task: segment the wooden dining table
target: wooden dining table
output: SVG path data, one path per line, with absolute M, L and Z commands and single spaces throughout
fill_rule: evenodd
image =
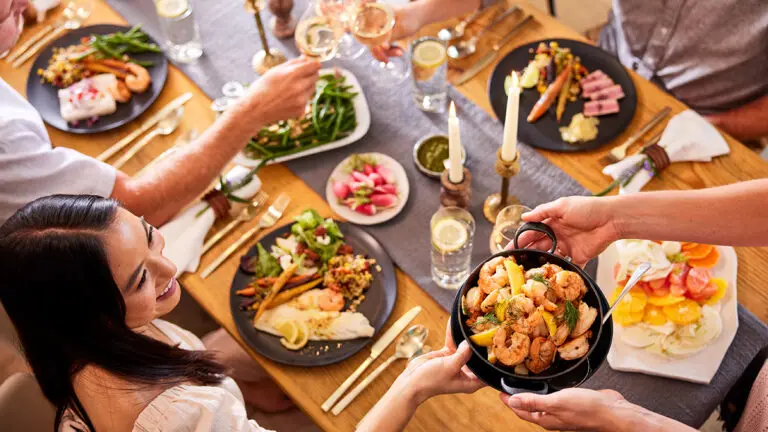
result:
M 318 426 L 327 431 L 350 431 L 382 396 L 403 369 L 404 362 L 390 368 L 337 417 L 320 409 L 322 403 L 368 355 L 367 349 L 338 364 L 316 368 L 291 367 L 275 363 L 253 352 L 240 338 L 231 314 L 229 296 L 230 284 L 239 262 L 237 253 L 205 281 L 195 274 L 185 274 L 180 280 L 186 291 L 225 329 L 235 338 L 293 400 Z M 407 429 L 412 431 L 516 430 L 520 431 L 539 430 L 537 426 L 522 421 L 502 405 L 495 390 L 483 389 L 472 395 L 444 395 L 429 400 L 418 409 Z M 95 156 L 137 127 L 146 119 L 174 98 L 185 92 L 191 92 L 194 98 L 187 103 L 180 129 L 185 130 L 196 128 L 199 132 L 216 120 L 210 108 L 211 100 L 191 80 L 175 67 L 171 66 L 166 86 L 156 103 L 136 121 L 113 131 L 85 136 L 66 133 L 48 127 L 53 146 L 68 147 Z M 677 189 L 697 189 L 768 177 L 768 164 L 755 153 L 733 138 L 726 136 L 731 152 L 708 163 L 675 163 L 647 185 L 646 190 Z M 764 322 L 768 322 L 768 291 L 764 288 L 768 275 L 768 248 L 736 248 L 739 260 L 738 283 L 738 301 Z M 449 314 L 405 273 L 397 269 L 398 297 L 387 327 L 416 304 L 424 308 L 413 322 L 424 324 L 430 331 L 429 344 L 436 348 L 442 346 Z M 324 199 L 284 166 L 279 164 L 266 167 L 259 173 L 265 191 L 274 197 L 282 192 L 292 196 L 294 203 L 288 209 L 284 220 L 288 220 L 307 207 L 318 209 L 324 216 L 331 216 L 331 211 Z M 611 146 L 582 153 L 540 152 L 550 161 L 589 190 L 595 192 L 607 187 L 611 179 L 601 173 L 603 166 L 599 161 Z M 653 84 L 629 71 L 637 88 L 638 104 L 636 113 L 629 127 L 611 145 L 620 144 L 666 105 L 676 113 L 685 110 L 685 105 Z M 543 38 L 567 38 L 585 40 L 582 36 L 524 0 L 516 2 L 536 19 L 504 46 L 498 59 L 516 46 Z M 489 67 L 457 90 L 493 116 L 487 93 L 487 83 L 494 67 Z M 159 137 L 123 168 L 129 174 L 134 174 L 174 143 L 175 136 Z M 21 94 L 25 93 L 31 62 L 18 69 L 0 60 L 0 76 Z M 104 2 L 94 2 L 94 10 L 87 24 L 126 22 Z M 243 224 L 202 259 L 201 270 L 256 221 Z M 449 78 L 454 78 L 473 63 L 471 59 L 450 64 Z M 488 52 L 491 42 L 503 35 L 504 29 L 498 29 L 478 46 L 480 53 Z M 456 20 L 426 27 L 420 34 L 433 34 L 446 24 L 456 24 Z M 377 366 L 393 353 L 395 346 L 390 346 L 373 366 Z M 42 25 L 35 25 L 25 31 L 20 42 L 31 36 Z

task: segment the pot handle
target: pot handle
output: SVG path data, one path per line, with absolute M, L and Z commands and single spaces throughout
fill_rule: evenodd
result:
M 524 232 L 529 231 L 534 231 L 542 233 L 549 237 L 552 242 L 551 248 L 548 252 L 553 255 L 557 247 L 557 241 L 556 236 L 553 230 L 547 225 L 543 223 L 539 222 L 526 222 L 518 228 L 515 234 L 513 242 L 515 249 L 520 249 L 518 245 L 518 239 Z
M 515 386 L 510 386 L 506 381 L 506 377 L 501 377 L 501 386 L 505 393 L 512 395 L 523 393 L 532 393 L 542 395 L 546 395 L 549 391 L 549 385 L 545 382 L 521 381 L 515 384 Z

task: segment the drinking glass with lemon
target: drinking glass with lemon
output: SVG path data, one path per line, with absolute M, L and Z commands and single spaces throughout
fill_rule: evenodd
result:
M 175 61 L 186 63 L 194 61 L 200 57 L 203 53 L 198 27 L 194 19 L 192 8 L 188 0 L 155 0 L 155 4 L 159 22 L 166 40 L 166 51 L 168 56 Z
M 470 272 L 471 256 L 475 226 L 475 222 L 471 214 L 465 210 L 457 207 L 443 207 L 432 216 L 431 223 L 431 272 L 434 282 L 439 286 L 446 289 L 458 289 Z
M 444 112 L 447 99 L 447 52 L 444 42 L 434 37 L 423 37 L 414 41 L 411 45 L 411 58 L 414 89 L 414 100 L 420 109 L 430 112 Z

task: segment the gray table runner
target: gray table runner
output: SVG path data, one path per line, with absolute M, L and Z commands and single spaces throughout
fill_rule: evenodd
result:
M 406 168 L 410 184 L 410 198 L 401 214 L 385 224 L 365 228 L 384 245 L 396 263 L 445 308 L 449 308 L 455 293 L 438 288 L 430 278 L 429 219 L 439 205 L 439 183 L 419 174 L 412 162 L 412 146 L 426 134 L 447 132 L 447 116 L 422 113 L 412 102 L 411 82 L 392 88 L 378 86 L 368 72 L 368 54 L 354 61 L 332 61 L 327 66 L 340 66 L 354 73 L 362 85 L 371 110 L 372 120 L 370 131 L 362 140 L 347 147 L 286 163 L 288 167 L 319 194 L 325 197 L 325 183 L 336 164 L 353 152 L 381 152 L 390 155 Z M 631 401 L 695 427 L 700 426 L 738 378 L 760 348 L 768 344 L 768 329 L 750 313 L 740 307 L 740 330 L 711 385 L 705 386 L 639 374 L 616 372 L 605 365 L 586 385 L 592 388 L 611 388 L 621 392 Z M 222 85 L 228 80 L 251 81 L 256 77 L 250 66 L 250 58 L 260 45 L 253 18 L 243 11 L 242 0 L 192 0 L 205 52 L 199 61 L 190 65 L 177 65 L 212 98 L 220 96 Z M 480 262 L 489 255 L 488 243 L 492 225 L 482 217 L 482 203 L 487 195 L 498 190 L 500 181 L 493 169 L 495 154 L 501 143 L 503 126 L 452 88 L 449 96 L 456 102 L 461 120 L 462 141 L 468 152 L 467 166 L 472 174 L 473 195 L 471 209 L 477 223 L 472 264 Z M 584 188 L 527 145 L 519 145 L 522 172 L 511 180 L 512 193 L 530 207 L 564 196 L 589 194 Z M 130 24 L 142 23 L 145 30 L 158 40 L 162 40 L 151 0 L 107 0 Z M 269 34 L 270 43 L 279 46 L 290 58 L 298 55 L 293 40 L 279 41 Z M 292 14 L 298 18 L 304 9 L 307 0 L 297 0 Z M 262 16 L 267 23 L 271 15 L 266 10 Z

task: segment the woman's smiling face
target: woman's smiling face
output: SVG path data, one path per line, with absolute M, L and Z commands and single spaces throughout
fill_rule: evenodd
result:
M 105 233 L 105 243 L 111 272 L 122 294 L 126 308 L 126 325 L 134 329 L 148 324 L 153 320 L 168 313 L 178 304 L 180 297 L 180 287 L 175 278 L 176 266 L 162 254 L 165 243 L 161 234 L 152 226 L 124 209 L 120 208 L 112 225 Z
M 4 52 L 12 48 L 18 39 L 23 22 L 22 14 L 28 4 L 28 0 L 0 0 L 0 53 Z

